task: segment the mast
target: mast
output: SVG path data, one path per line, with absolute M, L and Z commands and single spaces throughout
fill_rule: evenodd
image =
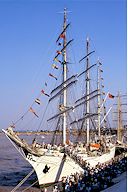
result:
M 121 94 L 119 91 L 117 96 L 115 96 L 117 99 L 117 103 L 113 105 L 117 106 L 116 107 L 114 112 L 112 112 L 116 114 L 116 115 L 114 119 L 112 120 L 114 121 L 118 124 L 116 124 L 117 129 L 116 127 L 117 131 L 117 140 L 121 142 L 123 142 L 123 137 L 125 133 L 124 127 L 125 129 L 125 124 L 123 123 L 127 122 L 127 115 L 126 117 L 127 113 L 126 108 L 123 108 L 127 106 L 127 103 L 128 102 L 125 101 L 126 99 L 127 99 L 127 95 L 121 95 Z M 122 99 L 125 99 L 124 101 L 127 102 L 125 103 L 122 103 Z
M 86 63 L 86 71 L 87 69 L 86 78 L 86 93 L 87 97 L 86 108 L 86 114 L 89 115 L 90 111 L 90 100 L 89 102 L 90 95 L 89 97 L 90 91 L 90 74 L 89 70 L 87 70 L 89 67 L 89 57 L 90 56 L 87 56 Z M 87 118 L 86 121 L 87 136 L 87 144 L 89 144 L 90 136 L 89 134 L 90 120 L 91 119 Z M 87 36 L 86 45 L 86 49 L 87 55 L 90 53 L 89 52 L 89 39 Z
M 98 96 L 98 137 L 100 140 L 101 134 L 100 126 L 101 118 L 101 105 L 100 92 L 100 63 L 98 60 L 98 65 L 99 63 L 98 68 L 97 74 L 98 78 L 97 84 Z
M 122 142 L 123 131 L 122 120 L 122 116 L 121 103 L 120 93 L 119 92 L 117 97 L 118 101 L 117 105 L 118 111 L 117 109 L 118 117 L 118 122 L 117 133 L 117 137 L 118 141 Z
M 104 98 L 105 92 L 104 93 L 104 88 L 103 79 L 104 81 L 103 77 L 100 78 L 101 82 L 101 96 L 102 96 L 101 100 L 103 108 L 103 110 L 101 106 L 100 107 L 100 113 L 103 113 L 103 117 L 106 117 L 106 110 L 105 101 L 107 98 L 108 97 Z M 103 124 L 103 126 L 102 126 L 104 130 L 105 130 L 107 126 L 107 122 L 106 119 L 104 119 Z M 102 63 L 98 63 L 101 65 L 102 67 Z M 103 72 L 103 71 L 102 70 L 102 72 Z M 107 94 L 107 96 L 108 96 L 108 95 Z M 101 112 L 101 110 L 102 110 L 102 111 Z M 101 123 L 100 122 L 100 124 L 101 124 Z M 106 136 L 106 133 L 105 134 Z
M 64 83 L 67 79 L 67 60 L 66 47 L 63 52 L 63 81 Z M 66 113 L 64 113 L 63 116 L 63 145 L 67 144 L 66 143 L 66 120 L 67 122 L 66 117 Z M 67 91 L 68 90 L 64 89 L 63 96 L 63 103 L 64 107 L 67 106 Z M 67 11 L 65 7 L 64 12 L 64 20 L 63 31 L 66 27 Z M 65 29 L 64 36 L 65 37 L 63 43 L 63 47 L 67 46 L 66 45 L 66 31 Z M 66 87 L 66 83 L 65 82 L 64 87 Z

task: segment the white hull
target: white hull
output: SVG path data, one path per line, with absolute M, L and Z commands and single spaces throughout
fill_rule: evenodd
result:
M 40 186 L 43 185 L 51 183 L 54 183 L 62 180 L 62 177 L 67 177 L 68 175 L 70 176 L 71 174 L 80 173 L 84 172 L 84 171 L 79 164 L 75 161 L 73 159 L 72 153 L 67 153 L 70 155 L 63 155 L 65 154 L 55 150 L 40 149 L 40 152 L 44 155 L 36 155 L 36 151 L 34 151 L 27 145 L 26 147 L 26 143 L 24 144 L 13 132 L 13 135 L 4 130 L 3 130 L 6 135 L 15 143 L 18 147 L 19 148 L 17 148 L 20 152 L 19 147 L 22 148 L 23 150 L 21 151 L 25 153 L 23 154 L 26 160 L 31 164 L 35 171 L 37 175 L 38 181 Z M 76 153 L 76 158 L 84 160 L 88 163 L 90 164 L 90 166 L 94 167 L 99 163 L 104 163 L 111 160 L 115 155 L 115 146 L 114 146 L 110 148 L 108 153 L 105 153 L 100 156 L 87 156 L 87 154 L 86 152 L 80 153 Z M 51 168 L 45 173 L 43 171 L 45 168 L 46 166 Z M 35 153 L 32 154 L 31 151 Z
M 83 155 L 83 160 L 86 160 L 87 163 L 90 163 L 90 166 L 94 167 L 99 163 L 104 163 L 110 161 L 113 157 L 114 159 L 115 153 L 115 147 L 114 145 L 111 149 L 110 147 L 110 152 L 102 154 L 101 156 L 91 157 L 84 157 Z
M 68 156 L 65 157 L 67 158 L 62 158 L 64 157 L 64 153 L 59 153 L 58 156 L 46 155 L 38 157 L 35 156 L 29 153 L 27 156 L 26 160 L 32 165 L 37 175 L 39 183 L 39 185 L 43 185 L 51 183 L 54 183 L 62 180 L 62 177 L 66 177 L 69 175 L 76 173 L 81 173 L 85 171 L 73 160 Z M 43 171 L 46 165 L 50 168 L 47 173 L 44 173 Z
M 46 155 L 38 157 L 35 156 L 29 153 L 27 156 L 26 160 L 32 165 L 37 175 L 40 187 L 42 185 L 44 185 L 50 183 L 54 183 L 62 180 L 62 177 L 66 177 L 77 172 L 78 173 L 84 172 L 84 171 L 80 166 L 79 164 L 75 163 L 75 162 L 71 157 L 67 156 L 66 156 L 65 160 L 63 159 L 64 153 L 58 153 L 56 156 L 52 155 Z M 88 157 L 84 154 L 78 154 L 78 156 L 79 156 L 88 163 L 93 167 L 97 165 L 99 163 L 104 163 L 111 160 L 115 155 L 115 147 L 112 147 L 109 153 L 106 153 L 100 156 L 92 157 Z M 45 169 L 46 163 L 48 167 L 50 167 L 49 171 L 47 173 L 43 173 L 44 167 Z

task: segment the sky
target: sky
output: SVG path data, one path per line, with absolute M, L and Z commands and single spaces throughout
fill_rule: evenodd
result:
M 68 22 L 71 22 L 70 35 L 74 40 L 72 46 L 74 46 L 75 60 L 77 63 L 85 54 L 85 42 L 87 37 L 91 38 L 92 46 L 103 63 L 104 75 L 104 83 L 106 88 L 106 92 L 110 91 L 113 95 L 117 95 L 118 91 L 124 94 L 126 93 L 127 73 L 126 46 L 127 37 L 126 30 L 126 0 L 46 0 L 0 0 L 0 91 L 0 106 L 1 110 L 0 115 L 0 129 L 6 128 L 12 121 L 16 121 L 32 103 L 34 98 L 39 93 L 45 82 L 49 80 L 48 74 L 51 69 L 51 64 L 56 51 L 56 40 L 62 28 L 63 18 L 63 14 L 61 13 L 65 7 L 69 10 L 68 17 Z M 52 86 L 50 82 L 50 88 Z

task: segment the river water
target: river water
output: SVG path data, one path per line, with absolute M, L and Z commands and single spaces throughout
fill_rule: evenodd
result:
M 32 169 L 31 165 L 24 159 L 12 144 L 4 134 L 0 134 L 0 186 L 15 186 L 29 173 Z M 30 185 L 33 181 L 37 180 L 36 175 L 34 172 L 31 177 L 24 183 L 25 186 Z M 34 137 L 33 135 L 29 136 L 25 135 L 22 135 L 20 136 L 29 142 L 32 142 L 33 137 Z M 43 139 L 42 136 L 38 136 L 41 141 Z

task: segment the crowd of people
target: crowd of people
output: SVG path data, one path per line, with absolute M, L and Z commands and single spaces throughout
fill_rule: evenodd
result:
M 98 192 L 105 189 L 109 187 L 113 184 L 113 178 L 118 177 L 119 175 L 127 170 L 127 158 L 125 154 L 125 153 L 122 154 L 118 156 L 117 156 L 110 161 L 106 163 L 99 163 L 94 167 L 96 168 L 91 167 L 88 163 L 84 168 L 84 174 L 80 174 L 76 173 L 77 174 L 72 175 L 62 178 L 62 182 L 57 185 L 54 186 L 52 191 L 55 192 Z

